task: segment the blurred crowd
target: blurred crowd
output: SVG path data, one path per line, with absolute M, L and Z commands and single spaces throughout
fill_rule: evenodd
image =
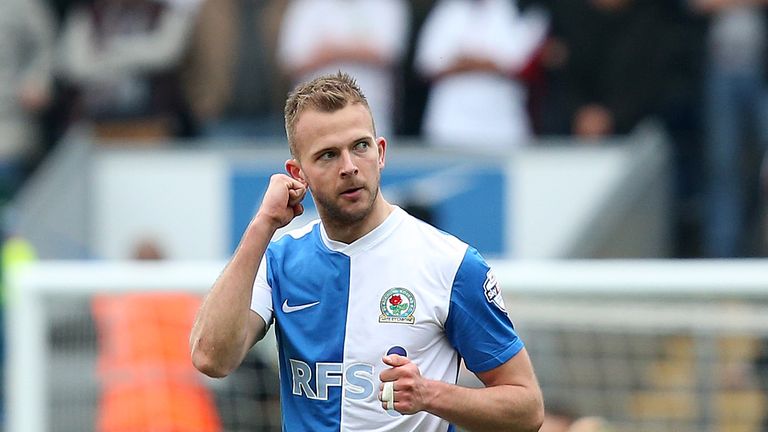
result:
M 768 172 L 762 163 L 768 139 L 768 96 L 766 92 L 766 46 L 768 26 L 768 0 L 77 0 L 2 0 L 0 8 L 0 138 L 0 195 L 8 200 L 73 124 L 87 123 L 99 138 L 163 143 L 171 139 L 282 139 L 282 105 L 291 85 L 314 75 L 343 69 L 357 77 L 373 109 L 379 135 L 419 137 L 426 145 L 480 147 L 502 152 L 533 143 L 540 136 L 573 136 L 574 145 L 599 145 L 604 138 L 629 134 L 640 124 L 654 120 L 668 131 L 673 156 L 675 257 L 739 257 L 765 254 L 763 221 Z

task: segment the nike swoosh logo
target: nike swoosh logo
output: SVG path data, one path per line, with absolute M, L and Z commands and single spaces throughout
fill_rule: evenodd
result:
M 290 313 L 295 312 L 312 307 L 320 303 L 319 301 L 314 302 L 300 305 L 292 306 L 288 305 L 288 300 L 286 299 L 282 305 L 282 311 L 285 313 Z

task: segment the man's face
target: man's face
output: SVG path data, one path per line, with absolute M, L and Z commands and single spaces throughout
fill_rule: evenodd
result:
M 288 162 L 288 169 L 292 176 L 306 182 L 313 196 L 321 217 L 337 224 L 353 224 L 363 221 L 372 211 L 379 193 L 380 171 L 384 167 L 386 142 L 383 138 L 376 139 L 373 134 L 373 127 L 370 113 L 366 107 L 360 104 L 349 104 L 344 108 L 331 113 L 309 110 L 302 113 L 297 121 L 294 136 L 296 159 Z

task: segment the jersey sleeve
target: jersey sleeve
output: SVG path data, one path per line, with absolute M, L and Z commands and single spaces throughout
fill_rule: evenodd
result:
M 267 255 L 266 252 L 259 266 L 253 286 L 251 303 L 250 308 L 262 317 L 268 328 L 271 324 L 273 316 L 272 294 L 272 290 L 267 277 Z
M 505 309 L 501 291 L 491 269 L 475 249 L 470 247 L 467 251 L 454 279 L 451 295 L 449 312 L 445 324 L 446 334 L 451 343 L 463 358 L 469 370 L 476 373 L 490 370 L 501 365 L 514 356 L 524 347 L 523 341 L 519 338 Z

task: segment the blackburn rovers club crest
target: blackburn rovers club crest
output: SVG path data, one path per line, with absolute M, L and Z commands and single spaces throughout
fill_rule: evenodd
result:
M 416 302 L 414 296 L 409 290 L 399 287 L 388 289 L 383 295 L 380 302 L 380 308 L 381 314 L 379 318 L 379 323 L 402 323 L 413 324 L 415 320 L 413 314 L 416 306 Z

